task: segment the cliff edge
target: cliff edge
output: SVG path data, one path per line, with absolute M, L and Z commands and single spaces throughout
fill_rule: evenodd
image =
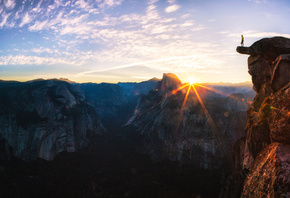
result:
M 289 158 L 290 152 L 290 100 L 290 39 L 282 37 L 275 37 L 271 38 L 265 38 L 258 41 L 249 47 L 237 47 L 237 52 L 244 54 L 250 55 L 248 59 L 248 65 L 249 73 L 252 77 L 253 87 L 257 94 L 251 106 L 248 111 L 248 119 L 245 130 L 246 134 L 245 147 L 243 154 L 242 164 L 242 168 L 250 171 L 245 180 L 242 195 L 241 197 L 290 197 L 290 162 Z

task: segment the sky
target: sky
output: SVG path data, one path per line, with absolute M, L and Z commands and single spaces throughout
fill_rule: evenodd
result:
M 251 80 L 247 67 L 247 56 L 238 54 L 235 49 L 240 43 L 242 33 L 245 39 L 245 46 L 249 46 L 258 40 L 265 37 L 282 36 L 290 38 L 290 0 L 142 0 L 9 0 L 0 0 L 0 79 L 24 81 L 40 78 L 66 78 L 78 82 L 108 82 L 112 83 L 123 82 L 140 82 L 154 77 L 162 78 L 163 73 L 174 73 L 185 83 L 193 79 L 197 82 L 230 82 L 234 83 L 247 81 Z

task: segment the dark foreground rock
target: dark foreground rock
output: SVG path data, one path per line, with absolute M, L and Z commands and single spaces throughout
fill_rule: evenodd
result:
M 243 189 L 242 197 L 290 197 L 289 177 L 290 135 L 289 136 L 290 126 L 290 106 L 289 102 L 290 94 L 290 63 L 289 59 L 290 53 L 290 39 L 279 37 L 260 39 L 248 48 L 237 48 L 238 53 L 249 54 L 248 62 L 249 72 L 251 74 L 253 83 L 257 94 L 251 106 L 248 111 L 248 120 L 245 130 L 246 134 L 245 147 L 243 154 L 237 153 L 236 156 L 240 156 L 240 160 L 242 164 L 240 171 L 250 171 L 245 181 Z
M 256 159 L 253 167 L 251 171 L 248 175 L 245 181 L 244 185 L 244 189 L 241 198 L 272 197 L 278 197 L 285 198 L 290 197 L 290 146 L 285 144 L 277 143 L 271 143 L 267 148 L 262 151 Z
M 150 197 L 157 198 L 179 198 L 196 197 L 209 198 L 218 197 L 221 186 L 222 171 L 218 169 L 210 171 L 191 165 L 182 165 L 178 162 L 174 161 L 165 160 L 157 162 L 153 162 L 149 156 L 143 154 L 140 148 L 143 143 L 142 137 L 136 135 L 136 133 L 129 134 L 130 129 L 126 128 L 122 135 L 104 135 L 95 137 L 92 144 L 82 151 L 72 153 L 64 152 L 60 153 L 53 161 L 47 161 L 39 159 L 31 163 L 20 161 L 11 161 L 4 165 L 0 163 L 0 197 L 17 197 L 15 198 L 34 197 L 53 198 L 62 197 L 81 198 L 88 197 L 105 198 L 109 197 L 132 198 L 146 198 Z
M 249 74 L 252 76 L 252 81 L 255 89 L 258 93 L 261 89 L 264 84 L 271 81 L 274 67 L 273 63 L 277 57 L 283 54 L 290 54 L 290 39 L 282 37 L 275 37 L 271 38 L 265 38 L 258 41 L 249 47 L 238 47 L 237 50 L 239 53 L 251 55 L 248 59 Z

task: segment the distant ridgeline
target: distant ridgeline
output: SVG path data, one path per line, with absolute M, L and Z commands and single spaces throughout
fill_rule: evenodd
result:
M 181 145 L 193 145 L 192 143 L 178 142 L 179 141 L 192 141 L 197 134 L 205 135 L 202 130 L 209 132 L 206 128 L 207 119 L 200 107 L 194 95 L 192 89 L 184 108 L 180 109 L 185 96 L 187 89 L 181 89 L 176 95 L 166 95 L 172 87 L 182 86 L 180 80 L 168 77 L 165 73 L 162 81 L 155 78 L 141 83 L 123 83 L 113 84 L 103 83 L 99 84 L 91 83 L 78 84 L 67 79 L 55 79 L 47 80 L 39 79 L 27 82 L 5 81 L 0 81 L 0 137 L 7 148 L 12 148 L 7 155 L 13 154 L 18 158 L 30 161 L 39 157 L 50 161 L 59 153 L 63 151 L 72 152 L 77 151 L 89 144 L 91 135 L 110 133 L 117 133 L 121 126 L 129 122 L 137 126 L 138 131 L 145 131 L 149 125 L 145 126 L 147 122 L 152 124 L 147 132 L 158 131 L 159 136 L 151 141 L 162 141 L 163 149 L 156 149 L 152 156 L 166 157 L 177 160 L 193 159 L 189 151 L 188 156 L 182 153 L 190 148 L 185 147 L 167 155 L 167 147 L 173 146 L 174 151 Z M 219 126 L 222 132 L 231 138 L 231 142 L 240 137 L 242 133 L 242 126 L 234 132 L 229 128 L 236 127 L 229 119 L 233 119 L 235 114 L 239 114 L 245 119 L 244 115 L 237 113 L 241 111 L 245 113 L 253 94 L 249 86 L 216 86 L 217 91 L 200 88 L 200 93 L 207 101 L 213 117 L 221 117 L 223 125 Z M 182 110 L 183 123 L 178 130 L 187 130 L 190 136 L 177 134 L 171 141 L 163 139 L 173 135 L 171 123 L 177 119 L 174 115 Z M 151 110 L 158 108 L 158 117 Z M 143 121 L 143 114 L 151 114 Z M 195 125 L 200 127 L 195 133 Z M 137 118 L 142 120 L 136 125 Z M 223 98 L 227 98 L 226 103 L 223 103 Z M 161 93 L 161 85 L 165 89 Z M 163 113 L 174 117 L 166 117 Z M 169 119 L 165 123 L 163 119 Z M 165 80 L 168 85 L 164 86 Z M 161 125 L 157 122 L 164 123 Z
M 115 84 L 103 83 L 99 84 L 89 83 L 78 84 L 67 79 L 53 79 L 47 80 L 39 79 L 27 82 L 0 81 L 0 180 L 1 186 L 6 186 L 0 193 L 5 192 L 8 197 L 15 193 L 28 195 L 25 197 L 44 197 L 71 196 L 73 192 L 82 198 L 86 192 L 92 196 L 101 193 L 105 196 L 117 196 L 132 193 L 132 197 L 136 197 L 145 192 L 149 197 L 153 193 L 166 193 L 170 192 L 177 196 L 186 197 L 193 195 L 205 197 L 216 197 L 220 192 L 227 193 L 222 187 L 233 163 L 232 158 L 232 148 L 235 142 L 244 135 L 247 111 L 251 104 L 255 93 L 249 84 L 184 84 L 173 74 L 164 74 L 161 80 L 153 79 L 139 83 L 121 83 Z M 137 190 L 128 192 L 127 188 Z M 115 183 L 121 179 L 125 182 Z M 38 190 L 34 189 L 36 185 Z

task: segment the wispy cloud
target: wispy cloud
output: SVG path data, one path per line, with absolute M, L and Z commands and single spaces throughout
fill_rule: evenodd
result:
M 38 48 L 34 48 L 30 51 L 40 54 L 45 52 L 46 53 L 50 53 L 51 54 L 52 53 L 56 53 L 54 52 L 56 51 L 49 48 L 45 48 L 42 47 Z
M 258 4 L 267 3 L 267 1 L 265 0 L 249 0 L 247 1 L 252 2 Z
M 77 5 L 81 8 L 83 9 L 87 7 L 89 4 L 84 0 L 79 0 L 77 1 L 76 1 L 75 5 Z
M 148 4 L 154 4 L 160 0 L 148 0 Z
M 99 5 L 99 7 L 103 9 L 107 7 L 109 7 L 110 9 L 110 7 L 119 5 L 124 1 L 122 0 L 103 0 Z
M 32 21 L 32 17 L 28 15 L 30 14 L 26 13 L 23 18 L 19 26 L 20 27 L 24 26 L 26 24 L 30 23 Z
M 177 1 L 175 0 L 167 0 L 168 3 L 173 4 Z
M 180 6 L 175 4 L 175 5 L 168 6 L 165 10 L 166 13 L 169 13 L 177 11 L 180 7 Z
M 41 21 L 36 21 L 31 27 L 30 25 L 28 29 L 31 31 L 40 31 L 46 28 L 48 23 L 48 20 L 47 20 L 40 22 Z
M 42 11 L 41 4 L 42 4 L 42 0 L 40 0 L 36 7 L 32 9 L 32 11 L 38 13 Z
M 129 66 L 136 66 L 143 63 L 147 65 L 151 68 L 157 67 L 156 64 L 161 64 L 160 69 L 164 69 L 168 67 L 172 69 L 177 68 L 183 64 L 180 57 L 189 59 L 188 53 L 197 53 L 198 58 L 200 53 L 196 48 L 203 50 L 203 44 L 194 42 L 190 40 L 192 31 L 201 31 L 204 27 L 196 25 L 194 21 L 189 19 L 190 15 L 185 16 L 186 20 L 181 22 L 174 18 L 162 16 L 163 13 L 159 11 L 155 0 L 147 1 L 147 5 L 146 12 L 142 14 L 132 13 L 123 15 L 116 17 L 106 14 L 99 14 L 97 18 L 93 17 L 96 9 L 104 9 L 122 4 L 122 0 L 98 0 L 96 5 L 93 1 L 83 0 L 77 0 L 69 3 L 65 3 L 61 1 L 54 1 L 53 4 L 48 5 L 43 1 L 38 2 L 34 8 L 28 8 L 34 11 L 30 15 L 27 9 L 17 15 L 22 16 L 19 27 L 27 27 L 29 31 L 49 31 L 53 32 L 57 40 L 53 47 L 35 47 L 31 49 L 27 56 L 9 56 L 1 57 L 1 64 L 55 64 L 59 63 L 80 65 L 92 62 L 101 65 L 107 65 L 108 68 L 125 68 Z M 78 48 L 82 43 L 88 43 L 100 46 L 102 48 L 91 51 L 80 52 Z M 168 14 L 177 10 L 181 7 L 174 4 L 176 1 L 167 1 L 171 4 L 167 9 Z M 66 6 L 71 6 L 76 9 L 67 10 Z M 49 40 L 49 43 L 54 41 L 45 36 L 45 40 Z M 42 57 L 44 53 L 53 57 Z M 200 58 L 192 60 L 201 62 Z M 48 9 L 43 9 L 43 6 L 48 6 Z M 149 62 L 145 60 L 154 60 Z
M 8 17 L 9 19 L 10 13 L 9 14 L 3 13 L 2 16 L 2 20 L 0 24 L 1 29 L 7 22 Z
M 59 64 L 76 65 L 80 65 L 84 62 L 73 58 L 66 58 L 52 57 L 48 57 L 30 56 L 25 56 L 23 55 L 15 56 L 9 55 L 11 56 L 0 56 L 0 65 L 48 65 Z
M 14 0 L 4 0 L 4 2 L 6 9 L 11 10 L 12 10 L 15 6 L 16 5 Z

